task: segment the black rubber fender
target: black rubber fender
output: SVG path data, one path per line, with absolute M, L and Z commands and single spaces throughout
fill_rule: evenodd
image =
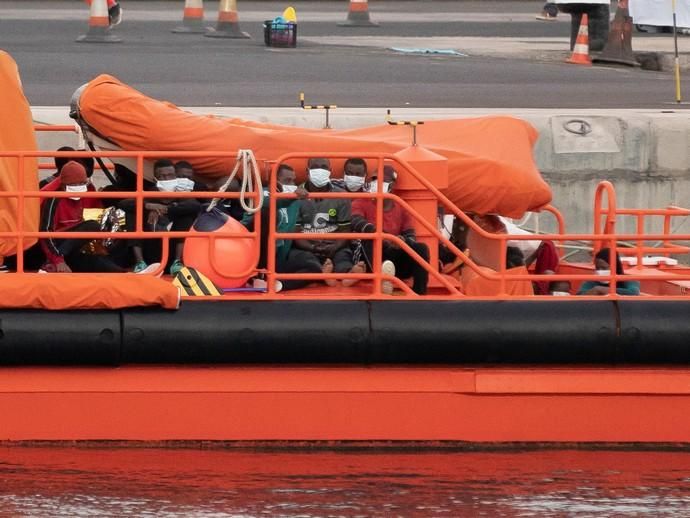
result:
M 183 303 L 179 311 L 163 313 L 159 310 L 135 309 L 123 311 L 124 340 L 123 345 L 123 361 L 129 363 L 357 363 L 366 358 L 369 336 L 369 319 L 368 306 L 365 301 L 201 301 Z
M 120 350 L 122 341 L 120 315 L 119 311 L 55 311 L 33 310 L 0 310 L 0 364 L 7 365 L 117 365 L 120 361 Z
M 690 301 L 661 301 L 635 300 L 631 299 L 618 301 L 620 317 L 620 336 L 621 342 L 620 361 L 625 363 L 646 364 L 690 364 Z
M 556 364 L 609 363 L 616 361 L 617 314 L 614 303 L 609 301 L 573 301 L 556 302 L 546 301 L 479 301 L 425 302 L 421 301 L 371 302 L 372 346 L 370 361 L 386 363 L 519 364 Z

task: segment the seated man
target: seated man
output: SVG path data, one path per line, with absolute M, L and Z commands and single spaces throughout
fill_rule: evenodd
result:
M 75 197 L 46 199 L 41 208 L 41 231 L 56 232 L 96 232 L 102 230 L 98 221 L 84 221 L 83 216 L 84 208 L 101 208 L 100 200 L 92 198 L 82 199 L 78 193 L 87 192 L 88 179 L 85 168 L 78 162 L 70 161 L 61 168 L 60 179 L 60 190 L 75 193 Z M 90 247 L 90 239 L 59 239 L 47 238 L 39 241 L 47 259 L 44 270 L 64 273 L 75 272 L 126 272 L 101 251 L 95 253 Z
M 238 221 L 242 221 L 245 216 L 245 212 L 240 202 L 239 198 L 221 198 L 215 207 Z M 203 182 L 195 182 L 194 192 L 218 192 L 224 187 L 227 182 L 229 175 L 207 180 Z M 241 182 L 235 177 L 225 189 L 223 192 L 235 192 L 239 193 L 241 190 Z M 211 198 L 199 198 L 199 201 L 205 206 L 211 202 Z
M 594 262 L 595 272 L 602 277 L 610 275 L 611 266 L 614 265 L 617 277 L 624 277 L 625 274 L 621 260 L 617 252 L 613 251 L 612 255 L 610 248 L 602 248 L 594 257 Z M 610 280 L 606 279 L 601 281 L 592 280 L 584 281 L 577 292 L 578 295 L 585 295 L 604 296 L 610 294 Z M 635 296 L 640 295 L 640 281 L 634 280 L 624 280 L 622 278 L 616 281 L 615 292 L 619 295 L 630 295 Z M 610 262 L 613 254 L 613 264 Z
M 400 238 L 425 261 L 429 261 L 429 250 L 426 244 L 417 242 L 412 219 L 408 213 L 392 200 L 386 199 L 383 203 L 383 231 L 390 234 L 396 235 Z M 395 272 L 390 271 L 390 266 L 386 264 L 388 270 L 397 277 L 403 279 L 413 276 L 413 290 L 420 295 L 426 294 L 428 281 L 428 271 L 403 250 L 394 243 L 383 240 L 383 260 L 393 262 Z M 375 223 L 376 219 L 376 199 L 356 199 L 352 205 L 353 228 L 354 232 L 372 232 L 376 231 Z M 384 177 L 383 192 L 392 193 L 397 176 L 393 168 L 387 165 L 384 169 Z M 374 240 L 362 240 L 364 256 L 368 269 L 372 271 L 373 249 Z M 377 176 L 372 176 L 370 183 L 370 192 L 377 193 Z M 386 283 L 383 287 L 385 292 L 392 292 L 392 285 Z
M 56 172 L 45 178 L 39 182 L 39 190 L 50 191 L 60 190 L 61 186 L 61 183 L 59 178 L 62 167 L 67 163 L 71 161 L 77 162 L 83 165 L 86 171 L 87 177 L 89 179 L 88 190 L 95 191 L 95 188 L 90 180 L 94 173 L 95 160 L 91 157 L 81 157 L 77 158 L 63 157 L 55 157 L 54 161 Z M 57 149 L 58 152 L 72 151 L 76 151 L 75 149 L 69 146 L 64 146 Z
M 367 175 L 367 162 L 360 158 L 348 158 L 344 163 L 343 179 L 332 179 L 332 185 L 347 192 L 360 192 L 364 191 L 365 183 Z
M 277 184 L 279 192 L 295 193 L 298 198 L 290 199 L 279 199 L 276 204 L 276 231 L 283 233 L 295 232 L 301 200 L 307 198 L 309 194 L 303 187 L 298 187 L 295 182 L 296 176 L 293 168 L 286 164 L 280 164 L 277 173 Z M 275 247 L 276 257 L 275 265 L 277 273 L 322 273 L 321 262 L 314 254 L 294 247 L 292 240 L 282 239 L 277 239 Z M 270 221 L 269 212 L 270 205 L 269 200 L 265 198 L 261 213 L 261 250 L 258 268 L 266 268 L 267 264 L 266 255 L 268 248 L 269 225 Z M 276 291 L 302 288 L 313 281 L 307 280 L 295 280 L 279 281 Z M 250 230 L 254 230 L 254 214 L 246 214 L 241 222 Z M 267 191 L 264 196 L 269 196 Z
M 178 182 L 176 190 L 179 192 L 204 191 L 206 190 L 206 186 L 194 180 L 194 170 L 191 164 L 186 161 L 179 161 L 174 164 L 175 172 Z
M 296 232 L 309 233 L 329 233 L 333 234 L 350 232 L 351 203 L 348 199 L 318 198 L 318 192 L 333 192 L 338 191 L 331 184 L 330 177 L 331 173 L 329 160 L 325 158 L 313 158 L 308 161 L 308 179 L 305 183 L 305 189 L 312 195 L 300 203 Z M 353 266 L 353 256 L 349 240 L 341 239 L 323 239 L 319 240 L 296 240 L 293 245 L 298 249 L 315 255 L 322 266 L 323 273 L 363 273 L 365 268 L 363 262 Z M 348 279 L 343 282 L 343 286 L 351 286 L 356 280 Z M 330 286 L 336 286 L 338 281 L 332 279 L 325 282 Z
M 201 205 L 198 200 L 192 198 L 176 199 L 155 198 L 144 201 L 144 223 L 143 227 L 145 231 L 189 231 L 200 211 Z M 147 261 L 160 260 L 160 248 L 156 240 L 130 240 L 129 244 L 132 249 L 135 261 L 134 271 L 138 272 L 147 268 Z M 178 181 L 173 163 L 166 159 L 156 160 L 153 169 L 157 191 L 176 192 L 178 185 Z M 175 275 L 183 268 L 182 255 L 185 240 L 179 239 L 174 239 L 170 241 L 171 247 L 170 257 L 168 262 L 170 275 Z M 136 200 L 128 199 L 120 202 L 118 207 L 125 211 L 127 232 L 135 231 L 135 222 Z

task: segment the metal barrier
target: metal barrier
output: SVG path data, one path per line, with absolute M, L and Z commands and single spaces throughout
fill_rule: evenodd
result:
M 429 295 L 424 297 L 445 299 L 464 298 L 463 292 L 434 266 L 425 261 L 397 236 L 383 233 L 383 200 L 392 199 L 411 215 L 417 224 L 460 259 L 479 276 L 499 283 L 499 295 L 479 298 L 516 298 L 506 295 L 506 281 L 563 281 L 610 280 L 610 297 L 617 297 L 615 284 L 619 277 L 613 268 L 608 278 L 592 274 L 563 275 L 516 274 L 507 272 L 506 257 L 508 241 L 549 240 L 559 243 L 576 240 L 589 240 L 598 248 L 603 242 L 623 253 L 631 251 L 617 246 L 619 241 L 631 241 L 638 245 L 634 249 L 640 266 L 643 254 L 650 251 L 667 254 L 687 252 L 689 248 L 671 244 L 670 223 L 672 216 L 690 216 L 690 210 L 673 207 L 665 209 L 617 209 L 614 187 L 606 181 L 599 185 L 595 199 L 595 228 L 593 234 L 566 234 L 562 215 L 550 205 L 543 209 L 555 215 L 559 230 L 558 234 L 522 235 L 498 234 L 487 232 L 443 195 L 432 183 L 402 159 L 387 153 L 369 153 L 360 155 L 364 160 L 376 160 L 379 178 L 383 175 L 383 162 L 395 164 L 399 173 L 409 174 L 434 196 L 444 209 L 481 236 L 501 243 L 501 252 L 498 271 L 488 272 L 445 237 L 434 224 L 424 219 L 404 200 L 393 194 L 382 192 L 382 182 L 378 184 L 378 192 L 337 192 L 319 193 L 319 198 L 374 198 L 376 202 L 376 231 L 370 234 L 350 233 L 327 234 L 309 233 L 277 233 L 276 228 L 276 204 L 279 199 L 295 198 L 294 194 L 278 192 L 276 174 L 279 165 L 289 160 L 322 157 L 325 153 L 291 153 L 282 156 L 271 164 L 269 184 L 269 226 L 267 265 L 266 271 L 254 270 L 226 276 L 243 277 L 264 272 L 268 278 L 268 298 L 275 297 L 274 281 L 282 279 L 317 280 L 350 278 L 372 280 L 372 293 L 351 293 L 346 298 L 365 299 L 381 296 L 381 283 L 385 280 L 393 282 L 408 297 L 418 297 L 402 280 L 385 276 L 381 271 L 383 240 L 391 241 L 413 258 L 447 293 L 443 295 Z M 211 152 L 127 151 L 87 152 L 83 151 L 51 152 L 42 151 L 28 152 L 0 153 L 2 157 L 18 158 L 20 183 L 17 191 L 0 192 L 0 197 L 17 198 L 18 231 L 0 233 L 0 238 L 15 238 L 21 251 L 27 238 L 140 239 L 160 239 L 163 244 L 162 265 L 166 263 L 169 239 L 189 237 L 189 232 L 143 232 L 144 199 L 169 198 L 239 198 L 240 193 L 194 192 L 152 192 L 143 190 L 143 159 L 169 158 L 234 157 L 234 152 Z M 105 232 L 31 232 L 23 230 L 23 212 L 26 198 L 52 198 L 69 197 L 70 193 L 59 191 L 24 191 L 23 178 L 24 158 L 87 157 L 136 158 L 136 192 L 80 192 L 82 198 L 109 198 L 136 199 L 136 224 L 134 232 L 119 233 Z M 373 273 L 323 274 L 278 274 L 275 270 L 276 239 L 296 239 L 319 240 L 324 238 L 374 240 Z M 218 238 L 249 237 L 255 240 L 257 257 L 260 249 L 260 236 L 256 230 L 245 234 L 225 231 L 193 233 L 195 237 L 207 237 L 212 248 Z M 638 218 L 638 233 L 615 235 L 615 220 L 617 215 L 630 215 Z M 646 216 L 664 216 L 663 234 L 643 234 L 644 222 Z M 690 276 L 662 272 L 654 277 L 654 281 L 689 280 Z M 73 126 L 36 126 L 39 131 L 75 131 Z M 638 271 L 625 274 L 625 280 L 649 279 Z M 23 253 L 17 254 L 17 274 L 24 273 Z M 353 153 L 327 153 L 328 158 L 349 158 Z M 665 246 L 657 248 L 643 246 L 645 241 L 661 241 Z M 210 261 L 213 268 L 223 275 L 222 268 L 211 253 Z M 255 214 L 255 228 L 261 228 L 261 210 Z M 290 293 L 280 297 L 303 298 L 311 295 Z M 690 240 L 690 234 L 675 235 L 673 240 Z M 608 206 L 604 208 L 602 202 L 604 192 L 608 198 Z M 249 194 L 250 199 L 258 199 L 258 191 Z M 604 229 L 600 227 L 602 217 L 606 218 Z M 222 298 L 237 298 L 226 294 Z

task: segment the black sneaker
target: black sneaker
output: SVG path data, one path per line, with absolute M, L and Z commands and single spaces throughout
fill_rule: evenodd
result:
M 119 25 L 122 21 L 123 11 L 119 4 L 117 2 L 108 9 L 109 19 L 110 26 L 114 26 Z

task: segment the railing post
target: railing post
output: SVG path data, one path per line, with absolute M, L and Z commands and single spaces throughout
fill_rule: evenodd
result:
M 143 155 L 139 152 L 136 157 L 136 203 L 135 226 L 135 232 L 143 232 L 143 214 L 144 210 L 143 187 L 143 176 L 144 172 L 143 161 Z
M 383 228 L 383 207 L 384 199 L 382 195 L 384 181 L 384 163 L 383 158 L 379 156 L 377 162 L 377 192 L 375 193 L 376 199 L 376 229 L 373 249 L 372 270 L 375 275 L 375 294 L 382 294 L 382 270 L 381 268 L 383 260 L 383 242 L 382 238 Z
M 280 165 L 277 161 L 269 170 L 269 206 L 268 243 L 266 259 L 267 279 L 267 289 L 269 294 L 275 292 L 276 268 L 276 231 L 277 209 L 277 201 L 276 197 L 277 189 L 277 170 Z M 260 211 L 256 214 L 259 216 L 259 227 L 255 219 L 254 232 L 261 232 L 260 220 L 261 216 Z M 261 242 L 261 237 L 259 237 L 259 247 Z
M 24 170 L 25 166 L 23 153 L 18 155 L 18 190 L 19 192 L 17 198 L 17 226 L 18 232 L 16 250 L 16 265 L 17 273 L 24 273 L 24 243 L 25 223 L 24 212 L 25 200 L 24 191 L 25 187 L 24 176 Z
M 643 269 L 643 257 L 644 253 L 643 251 L 645 242 L 642 238 L 636 241 L 637 245 L 637 262 L 636 269 Z M 637 232 L 638 236 L 644 235 L 644 214 L 640 212 L 637 216 Z
M 595 192 L 594 211 L 594 234 L 611 234 L 615 232 L 615 225 L 617 213 L 615 189 L 611 183 L 607 181 L 603 181 L 598 184 Z M 601 228 L 602 203 L 602 193 L 606 191 L 607 197 L 606 220 L 603 231 Z M 601 247 L 599 241 L 593 242 L 593 252 L 596 253 Z
M 411 167 L 430 182 L 438 189 L 448 188 L 448 160 L 444 157 L 417 145 L 413 145 L 398 152 L 395 156 Z M 438 207 L 439 201 L 435 194 L 430 191 L 411 175 L 399 177 L 396 183 L 396 190 L 403 193 L 399 196 L 405 199 L 410 206 L 425 220 L 437 228 Z M 439 243 L 437 237 L 419 224 L 415 224 L 418 241 L 426 244 L 429 248 L 429 263 L 434 270 L 438 272 L 438 247 Z

